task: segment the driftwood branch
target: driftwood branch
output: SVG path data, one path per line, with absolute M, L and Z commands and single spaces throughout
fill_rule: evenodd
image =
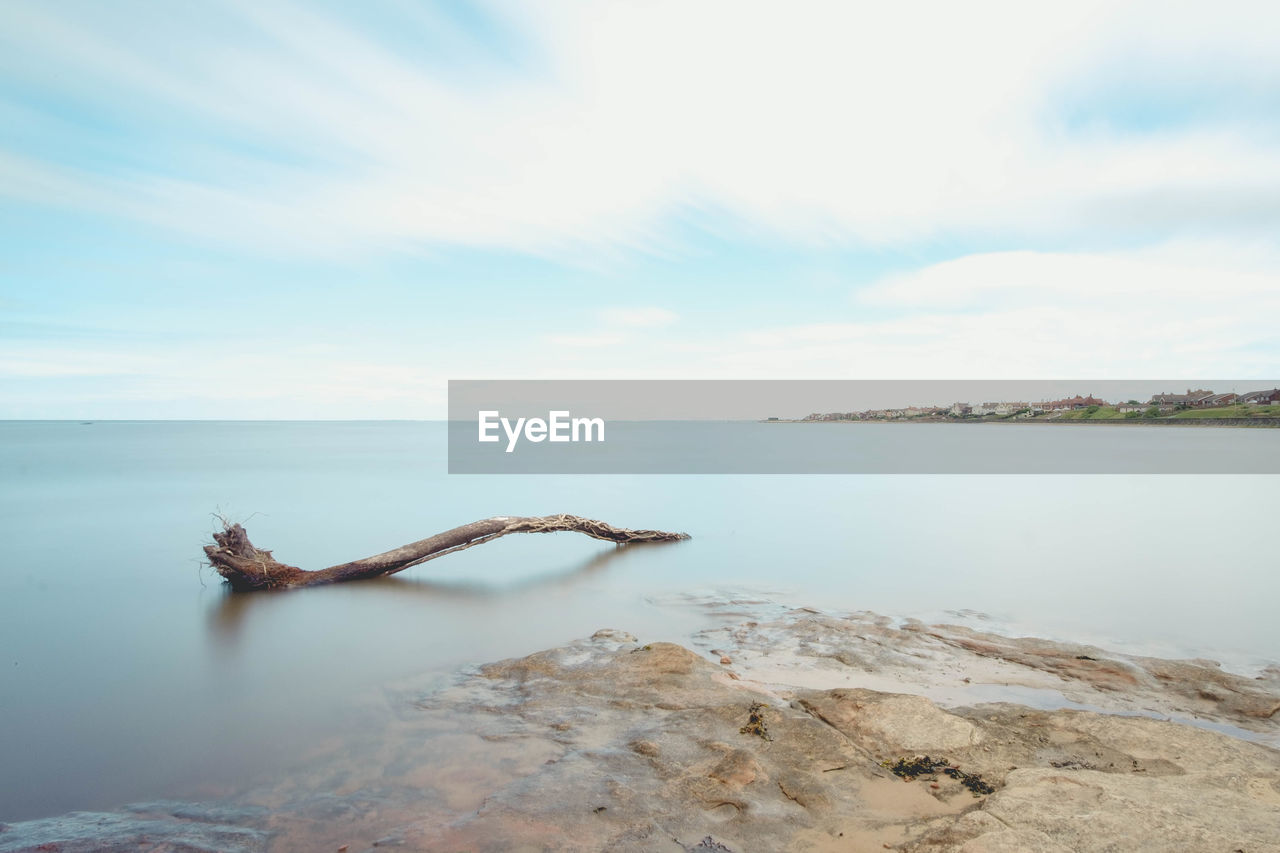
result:
M 514 533 L 580 532 L 594 538 L 621 544 L 639 542 L 661 542 L 689 539 L 688 534 L 618 528 L 603 522 L 570 515 L 562 514 L 542 517 L 494 517 L 464 525 L 377 555 L 314 571 L 307 571 L 275 560 L 271 551 L 254 547 L 241 524 L 224 523 L 224 530 L 213 534 L 215 544 L 205 546 L 204 550 L 212 567 L 237 590 L 278 589 L 357 580 L 392 574 L 438 557 Z

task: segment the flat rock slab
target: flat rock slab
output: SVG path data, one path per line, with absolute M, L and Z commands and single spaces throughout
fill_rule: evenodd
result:
M 567 647 L 489 666 L 424 703 L 424 709 L 465 711 L 486 740 L 554 743 L 559 755 L 488 796 L 475 812 L 445 823 L 429 821 L 407 826 L 397 836 L 408 847 L 437 850 L 874 850 L 989 851 L 1018 850 L 1134 851 L 1213 850 L 1280 851 L 1280 752 L 1265 746 L 1167 721 L 1070 710 L 1039 711 L 1005 703 L 948 712 L 923 697 L 857 689 L 797 690 L 787 695 L 744 683 L 719 664 L 676 645 L 620 642 L 616 632 Z M 904 781 L 884 765 L 925 754 L 991 786 L 995 793 L 978 796 L 943 771 Z
M 1280 668 L 1273 665 L 1252 676 L 1231 673 L 1209 660 L 1170 660 L 1115 652 L 1088 645 L 1026 637 L 1012 638 L 954 625 L 932 625 L 913 620 L 900 622 L 872 613 L 828 614 L 797 608 L 765 619 L 750 619 L 700 632 L 694 642 L 716 660 L 729 659 L 738 676 L 765 684 L 819 687 L 849 686 L 922 695 L 950 707 L 1005 700 L 1038 707 L 1064 707 L 1164 717 L 1223 730 L 1280 747 Z

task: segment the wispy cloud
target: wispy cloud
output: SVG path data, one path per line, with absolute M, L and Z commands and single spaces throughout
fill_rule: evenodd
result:
M 445 409 L 446 375 L 440 370 L 385 360 L 352 358 L 343 353 L 319 354 L 260 349 L 231 355 L 218 346 L 202 345 L 167 345 L 160 351 L 140 349 L 126 354 L 113 350 L 0 347 L 0 417 L 54 417 L 265 418 L 286 417 L 359 419 L 439 416 Z
M 606 357 L 588 363 L 543 361 L 540 366 L 560 376 L 658 378 L 972 378 L 1200 376 L 1271 377 L 1280 336 L 1273 319 L 1280 315 L 1280 254 L 1259 245 L 1178 241 L 1136 250 L 1092 253 L 1020 252 L 979 253 L 930 265 L 911 273 L 887 276 L 852 293 L 846 303 L 830 306 L 821 322 L 769 324 L 712 333 L 697 317 L 683 333 L 671 332 L 656 340 L 617 341 Z
M 0 359 L 0 380 L 15 378 L 82 377 L 123 376 L 134 375 L 136 368 L 112 365 L 114 358 L 87 360 L 76 358 L 8 358 Z
M 760 328 L 713 347 L 720 371 L 738 371 L 743 376 L 799 376 L 865 378 L 928 378 L 1068 376 L 1124 377 L 1174 375 L 1266 376 L 1275 369 L 1273 354 L 1278 337 L 1272 318 L 1280 315 L 1280 255 L 1262 250 L 1238 255 L 1222 244 L 1174 243 L 1140 250 L 1102 253 L 1008 252 L 971 255 L 882 280 L 855 293 L 848 312 L 856 317 L 873 308 L 878 318 Z
M 604 324 L 613 326 L 645 328 L 661 327 L 670 325 L 679 319 L 679 315 L 670 310 L 658 307 L 619 307 L 605 309 L 599 312 L 601 320 Z
M 1134 310 L 1143 315 L 1173 307 L 1193 318 L 1221 311 L 1247 311 L 1249 304 L 1270 304 L 1280 296 L 1277 278 L 1280 262 L 1244 269 L 1231 254 L 1236 247 L 1219 247 L 1217 258 L 1195 245 L 1173 245 L 1136 251 L 1098 253 L 1014 251 L 969 255 L 889 278 L 856 293 L 859 303 L 947 311 L 1016 304 L 1051 304 L 1066 310 L 1082 306 L 1122 312 Z
M 809 4 L 783 10 L 768 3 L 543 4 L 535 15 L 521 4 L 496 4 L 490 13 L 529 45 L 542 64 L 514 68 L 436 14 L 373 22 L 285 3 L 206 6 L 189 21 L 153 6 L 142 21 L 101 6 L 8 3 L 6 72 L 58 93 L 89 115 L 114 114 L 130 135 L 166 134 L 165 156 L 93 157 L 112 135 L 98 124 L 82 126 L 83 146 L 64 157 L 9 143 L 0 185 L 3 195 L 137 219 L 223 243 L 312 254 L 451 244 L 565 255 L 592 247 L 645 246 L 660 239 L 668 216 L 688 207 L 720 211 L 742 225 L 803 245 L 846 241 L 903 244 L 947 234 L 1150 234 L 1153 228 L 1273 228 L 1279 223 L 1280 163 L 1274 144 L 1275 118 L 1241 112 L 1203 123 L 1192 113 L 1148 133 L 1101 119 L 1067 122 L 1062 114 L 1125 86 L 1176 93 L 1196 68 L 1217 92 L 1250 91 L 1273 84 L 1280 62 L 1265 36 L 1280 20 L 1275 4 L 1176 5 L 1087 2 L 1048 8 L 1017 3 L 893 5 Z M 388 36 L 389 25 L 406 29 L 397 42 Z
M 601 334 L 587 334 L 579 335 L 567 334 L 547 336 L 547 341 L 552 344 L 558 346 L 578 348 L 594 348 L 614 346 L 627 341 L 626 335 L 603 333 Z

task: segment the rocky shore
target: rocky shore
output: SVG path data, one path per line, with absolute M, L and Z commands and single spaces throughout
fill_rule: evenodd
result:
M 0 850 L 361 851 L 388 848 L 449 851 L 924 851 L 976 853 L 1011 851 L 1280 851 L 1280 669 L 1243 677 L 1205 660 L 1171 661 L 1109 653 L 1100 649 L 857 614 L 832 615 L 796 609 L 701 632 L 686 647 L 607 630 L 562 647 L 476 668 L 433 688 L 410 687 L 394 695 L 394 722 L 369 729 L 364 742 L 321 745 L 307 768 L 218 807 L 155 802 L 112 815 L 73 815 L 0 828 Z

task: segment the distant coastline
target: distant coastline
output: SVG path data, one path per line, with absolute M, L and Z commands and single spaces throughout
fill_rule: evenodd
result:
M 1193 418 L 1113 419 L 1084 419 L 1038 418 L 1020 419 L 1004 417 L 991 417 L 959 419 L 933 417 L 904 419 L 841 419 L 819 420 L 805 418 L 793 419 L 773 418 L 761 419 L 759 423 L 802 424 L 839 423 L 844 424 L 998 424 L 1049 424 L 1082 426 L 1089 425 L 1100 425 L 1141 427 L 1145 426 L 1207 428 L 1280 428 L 1280 417 L 1269 416 L 1246 418 L 1227 418 L 1215 417 Z
M 1090 395 L 1035 402 L 1005 400 L 972 404 L 963 401 L 943 406 L 911 406 L 846 412 L 812 413 L 800 419 L 767 418 L 765 422 L 925 422 L 948 423 L 1069 423 L 1148 424 L 1189 426 L 1280 427 L 1280 388 L 1263 389 L 1240 394 L 1188 388 L 1185 393 L 1160 393 L 1141 403 L 1137 398 L 1113 403 Z

